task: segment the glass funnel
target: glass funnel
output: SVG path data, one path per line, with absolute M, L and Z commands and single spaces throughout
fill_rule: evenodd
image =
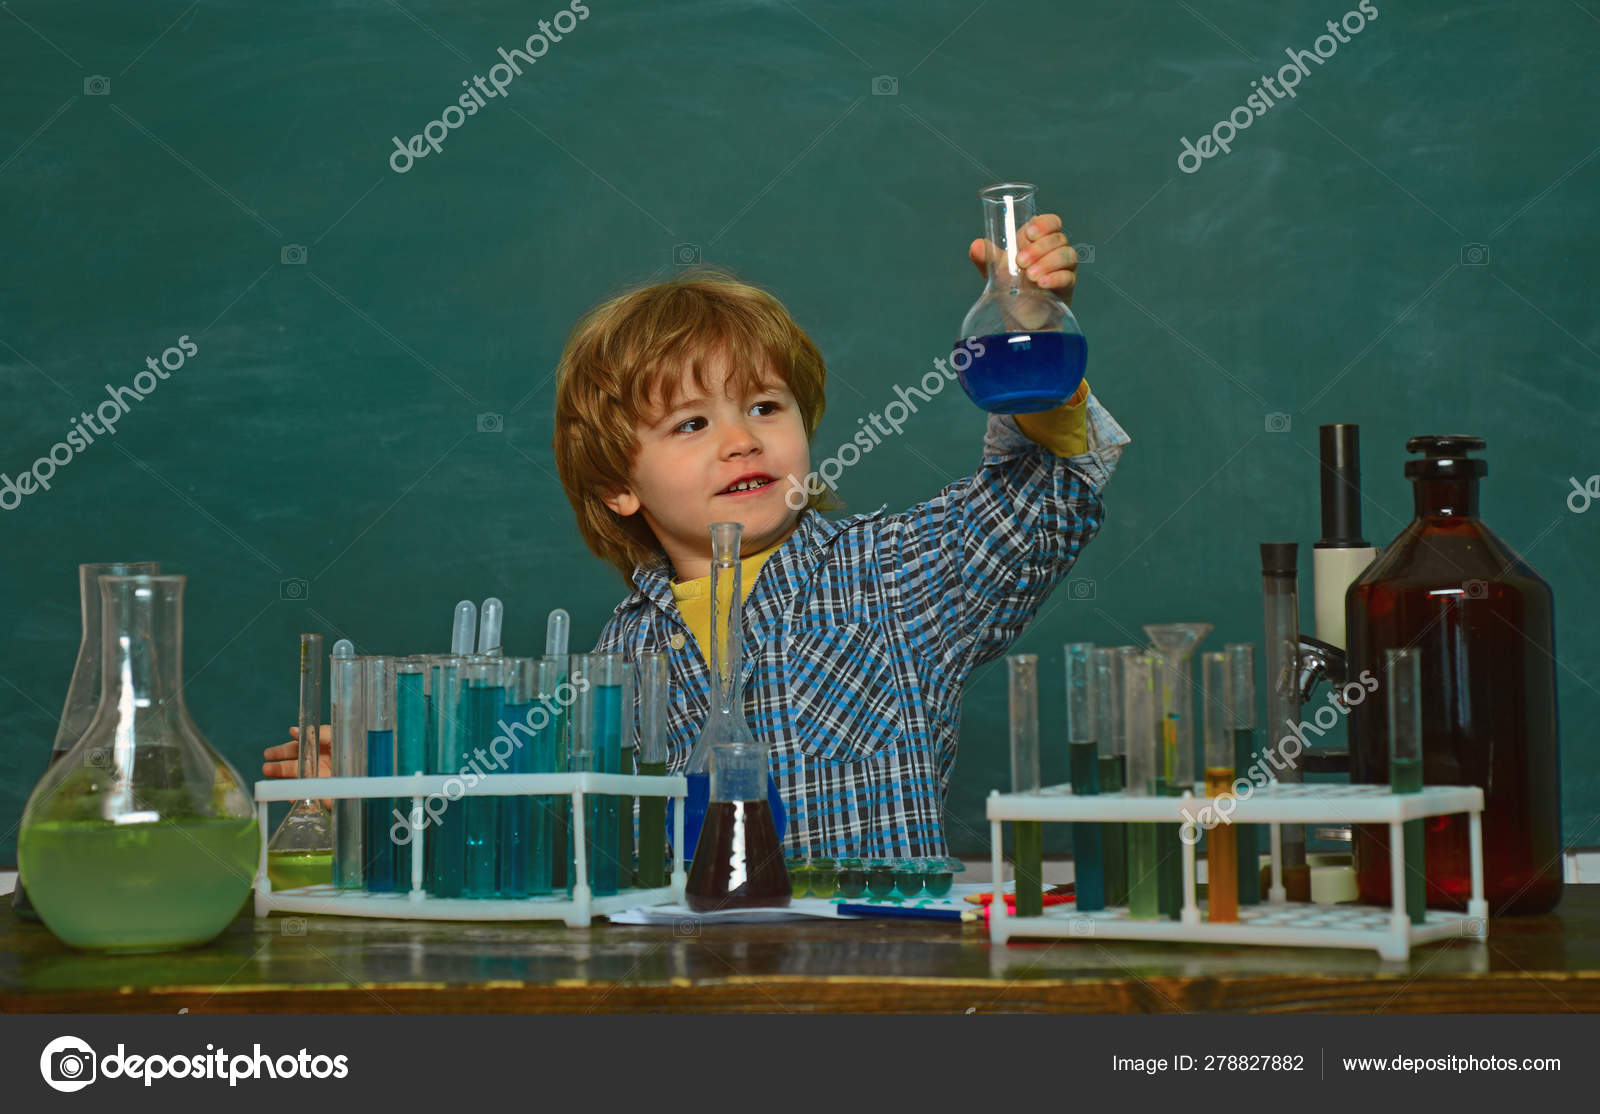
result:
M 320 800 L 307 799 L 295 802 L 269 841 L 267 860 L 269 880 L 275 890 L 331 883 L 333 871 L 333 826 L 331 814 Z M 301 634 L 299 677 L 299 738 L 302 742 L 299 750 L 297 778 L 318 778 L 319 744 L 305 742 L 320 740 L 320 711 L 322 695 L 322 635 L 313 633 Z
M 97 712 L 83 735 L 37 784 L 24 809 L 18 844 L 19 866 L 40 916 L 54 934 L 71 946 L 118 951 L 156 951 L 205 943 L 225 929 L 248 896 L 260 857 L 260 834 L 243 778 L 211 746 L 188 715 L 182 687 L 182 576 L 101 577 L 102 683 Z
M 1156 711 L 1159 720 L 1160 762 L 1156 777 L 1163 784 L 1159 791 L 1178 796 L 1186 789 L 1199 790 L 1196 774 L 1192 655 L 1213 628 L 1209 623 L 1146 624 L 1143 628 L 1161 658 Z
M 715 523 L 710 526 L 713 552 L 711 574 L 711 636 L 712 708 L 690 759 L 690 793 L 697 774 L 708 774 L 707 799 L 688 877 L 685 902 L 695 911 L 744 906 L 787 906 L 792 890 L 779 843 L 778 826 L 769 798 L 773 794 L 766 747 L 751 734 L 744 713 L 742 695 L 742 598 L 739 548 L 743 527 L 738 523 Z
M 987 265 L 986 287 L 965 317 L 950 360 L 965 391 L 975 404 L 987 411 L 1003 414 L 1031 413 L 1051 410 L 1071 400 L 1085 374 L 1087 347 L 1078 322 L 1064 301 L 1032 282 L 1016 255 L 1031 243 L 1023 229 L 1034 214 L 1035 187 L 1027 183 L 1000 183 L 979 191 L 984 220 Z
M 91 722 L 99 701 L 101 684 L 101 607 L 98 582 L 99 576 L 154 575 L 159 573 L 158 562 L 81 563 L 78 568 L 81 626 L 81 638 L 72 676 L 49 758 L 51 766 L 75 744 Z M 19 917 L 35 921 L 39 920 L 20 878 L 12 895 L 13 908 Z

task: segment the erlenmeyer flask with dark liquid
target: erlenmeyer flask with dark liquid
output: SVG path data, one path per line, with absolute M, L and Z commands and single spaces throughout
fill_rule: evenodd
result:
M 73 672 L 47 765 L 52 765 L 68 752 L 82 735 L 93 718 L 100 698 L 102 654 L 101 637 L 101 604 L 98 581 L 99 576 L 155 575 L 159 573 L 159 562 L 114 562 L 79 564 L 78 569 L 81 621 L 81 640 Z M 20 877 L 12 896 L 13 909 L 20 918 L 35 921 L 39 919 Z
M 1087 345 L 1075 316 L 1062 300 L 1034 283 L 1016 257 L 1030 242 L 1022 229 L 1034 215 L 1035 186 L 1027 183 L 1000 183 L 981 190 L 987 257 L 987 286 L 967 314 L 950 360 L 963 388 L 975 404 L 989 412 L 1001 414 L 1036 413 L 1055 409 L 1073 398 L 1085 374 Z
M 712 708 L 695 750 L 708 760 L 709 799 L 688 875 L 685 900 L 691 909 L 702 912 L 725 908 L 788 905 L 793 894 L 768 796 L 769 773 L 767 748 L 751 734 L 743 712 L 741 667 L 741 610 L 739 547 L 741 523 L 715 523 L 710 526 L 713 544 L 711 638 Z
M 1491 914 L 1542 913 L 1556 906 L 1562 891 L 1560 788 L 1552 593 L 1547 583 L 1478 518 L 1478 484 L 1488 464 L 1467 454 L 1484 449 L 1481 438 L 1431 435 L 1408 440 L 1407 451 L 1426 453 L 1404 465 L 1414 488 L 1415 518 L 1350 588 L 1346 596 L 1348 677 L 1384 677 L 1386 650 L 1414 647 L 1419 656 L 1423 778 L 1426 785 L 1479 785 L 1485 792 L 1482 826 L 1483 884 Z M 1461 814 L 1424 820 L 1428 906 L 1464 909 L 1471 892 L 1472 862 L 1467 817 Z M 1353 782 L 1389 784 L 1388 694 L 1381 686 L 1371 699 L 1352 705 L 1349 723 Z M 1354 825 L 1354 849 L 1361 902 L 1389 904 L 1389 831 L 1380 825 Z

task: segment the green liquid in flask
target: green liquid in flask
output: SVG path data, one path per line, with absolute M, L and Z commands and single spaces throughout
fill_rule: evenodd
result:
M 101 821 L 43 822 L 21 830 L 18 853 L 35 904 L 50 931 L 71 946 L 122 952 L 162 951 L 205 943 L 217 936 L 238 913 L 250 892 L 261 849 L 258 821 L 252 818 L 173 821 L 119 826 Z

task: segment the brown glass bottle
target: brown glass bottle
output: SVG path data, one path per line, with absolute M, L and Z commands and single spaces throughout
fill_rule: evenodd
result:
M 778 907 L 790 904 L 792 888 L 767 799 L 713 802 L 709 805 L 687 879 L 686 904 L 696 912 L 748 907 Z
M 1484 788 L 1483 855 L 1485 895 L 1492 915 L 1542 913 L 1556 906 L 1562 891 L 1560 791 L 1552 594 L 1548 584 L 1478 518 L 1478 481 L 1488 472 L 1485 461 L 1466 455 L 1485 446 L 1478 437 L 1412 437 L 1406 450 L 1427 454 L 1404 465 L 1414 488 L 1415 518 L 1347 591 L 1346 612 L 1350 680 L 1368 671 L 1382 681 L 1384 649 L 1413 646 L 1421 651 L 1424 784 L 1475 785 Z M 1460 815 L 1425 820 L 1427 896 L 1430 907 L 1463 909 L 1472 891 L 1468 820 Z M 1387 696 L 1381 689 L 1353 708 L 1349 718 L 1352 782 L 1388 784 Z M 1355 825 L 1353 842 L 1361 902 L 1386 905 L 1390 902 L 1388 831 L 1383 826 Z

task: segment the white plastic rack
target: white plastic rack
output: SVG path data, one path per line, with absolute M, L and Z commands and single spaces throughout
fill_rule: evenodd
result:
M 683 902 L 687 877 L 682 853 L 687 779 L 681 776 L 648 776 L 583 772 L 558 774 L 487 774 L 469 788 L 460 778 L 443 775 L 293 779 L 257 781 L 254 791 L 261 834 L 261 851 L 254 894 L 256 916 L 277 912 L 408 919 L 491 921 L 561 920 L 573 927 L 585 926 L 597 917 L 637 906 Z M 422 839 L 412 839 L 410 891 L 380 894 L 321 885 L 273 891 L 267 874 L 268 808 L 269 802 L 323 799 L 411 798 L 414 816 L 429 795 L 445 796 L 447 782 L 455 782 L 462 796 L 449 798 L 454 805 L 466 797 L 571 795 L 572 802 L 571 842 L 575 883 L 570 897 L 564 893 L 523 898 L 439 898 L 424 890 Z M 584 795 L 634 797 L 659 796 L 673 799 L 673 866 L 669 885 L 656 888 L 624 888 L 614 895 L 595 896 L 587 880 Z
M 1268 826 L 1271 845 L 1271 885 L 1265 902 L 1239 906 L 1237 923 L 1210 923 L 1196 894 L 1195 844 L 1182 841 L 1183 903 L 1179 919 L 1132 919 L 1125 905 L 1081 913 L 1072 904 L 1047 906 L 1040 916 L 1020 917 L 1007 911 L 1002 895 L 1002 822 L 1185 822 L 1197 817 L 1213 799 L 1187 791 L 1181 796 L 1129 796 L 1122 792 L 1076 797 L 1068 786 L 1053 786 L 1025 794 L 992 792 L 988 799 L 995 895 L 990 918 L 991 940 L 1002 944 L 1011 937 L 1119 939 L 1375 949 L 1383 959 L 1406 960 L 1413 946 L 1456 937 L 1487 938 L 1488 909 L 1483 890 L 1481 816 L 1484 795 L 1478 787 L 1429 786 L 1414 794 L 1398 794 L 1378 785 L 1313 785 L 1272 783 L 1248 796 L 1235 798 L 1231 823 Z M 1392 908 L 1368 905 L 1322 905 L 1287 901 L 1283 883 L 1280 825 L 1322 822 L 1388 824 L 1391 858 Z M 1412 925 L 1406 911 L 1403 826 L 1406 821 L 1460 813 L 1469 814 L 1472 892 L 1465 913 L 1428 909 L 1423 924 Z

